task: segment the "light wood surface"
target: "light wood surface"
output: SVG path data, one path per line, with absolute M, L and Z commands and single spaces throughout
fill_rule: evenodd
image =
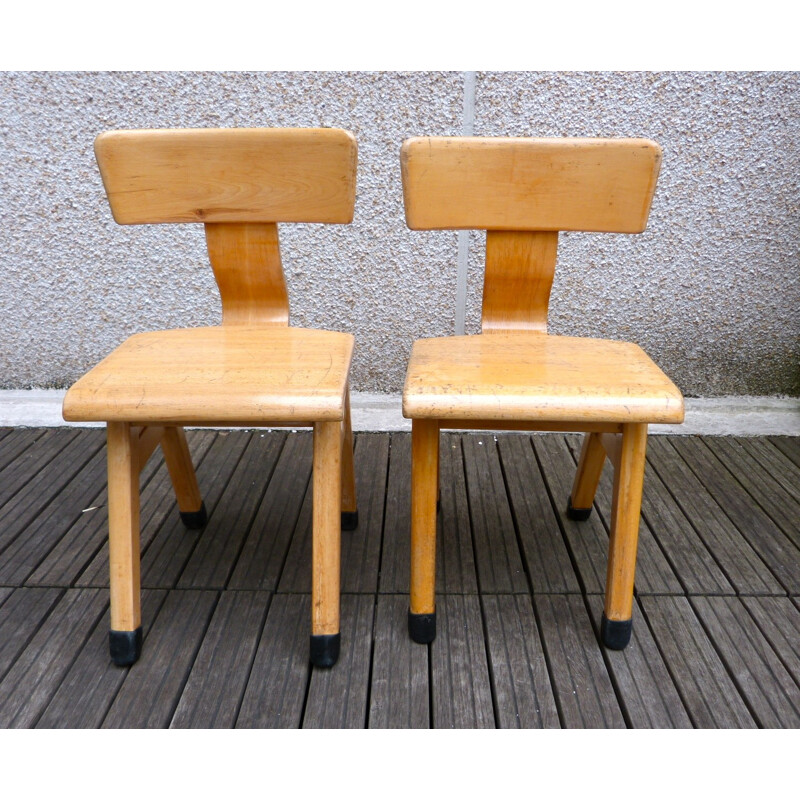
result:
M 436 528 L 439 463 L 439 428 L 436 420 L 416 419 L 412 421 L 411 527 L 410 600 L 410 612 L 416 614 L 432 614 L 435 610 L 435 580 Z
M 606 455 L 599 433 L 588 433 L 584 438 L 570 497 L 571 504 L 574 509 L 584 510 L 592 507 L 604 464 Z
M 210 223 L 205 225 L 206 239 L 210 262 L 221 297 L 223 325 L 289 324 L 289 299 L 282 266 L 277 227 L 276 223 Z
M 301 328 L 229 326 L 172 330 L 139 334 L 130 338 L 68 390 L 62 411 L 67 421 L 112 420 L 142 423 L 259 425 L 267 421 L 343 420 L 344 398 L 355 338 L 349 334 Z
M 614 472 L 614 483 L 606 586 L 605 611 L 606 618 L 613 621 L 628 621 L 632 616 L 634 583 L 647 438 L 647 424 L 631 424 L 625 425 L 620 444 L 619 462 Z
M 555 270 L 558 239 L 558 232 L 518 231 L 488 231 L 486 238 L 486 254 L 482 314 L 482 333 L 514 330 L 547 332 L 547 319 L 549 300 Z
M 165 428 L 161 444 L 163 453 L 180 511 L 192 513 L 200 510 L 203 502 L 185 435 L 183 428 L 171 426 Z
M 140 505 L 139 494 L 138 431 L 125 423 L 109 422 L 107 426 L 107 440 L 109 544 L 111 631 L 135 631 L 141 624 L 140 579 L 140 529 L 139 525 Z
M 637 345 L 625 342 L 524 333 L 498 333 L 493 335 L 459 336 L 417 340 L 413 346 L 404 387 L 403 416 L 414 418 L 581 422 L 649 422 L 680 423 L 684 415 L 683 397 L 678 389 Z
M 331 635 L 339 632 L 340 615 L 341 545 L 341 470 L 342 440 L 341 425 L 336 422 L 317 422 L 314 428 L 313 461 L 312 603 L 312 635 Z
M 353 216 L 357 146 L 352 133 L 338 129 L 199 129 L 123 130 L 100 133 L 95 142 L 95 152 L 114 219 L 121 224 L 184 222 L 303 222 L 350 223 Z
M 400 152 L 407 225 L 412 229 L 567 230 L 638 233 L 645 229 L 661 161 L 661 148 L 647 139 L 566 139 L 448 137 L 418 137 L 405 141 Z

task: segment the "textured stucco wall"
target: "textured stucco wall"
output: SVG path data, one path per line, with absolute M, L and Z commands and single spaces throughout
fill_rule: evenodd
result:
M 448 73 L 0 73 L 0 388 L 64 387 L 130 334 L 147 329 L 218 323 L 221 313 L 199 226 L 119 227 L 111 220 L 92 152 L 93 137 L 104 129 L 129 127 L 338 126 L 352 130 L 360 143 L 356 219 L 351 226 L 280 226 L 294 324 L 353 331 L 358 341 L 352 380 L 354 390 L 395 393 L 400 390 L 412 338 L 453 333 L 455 313 L 457 233 L 411 233 L 404 226 L 398 154 L 401 141 L 409 135 L 460 135 L 464 124 L 464 74 Z M 753 394 L 800 394 L 800 248 L 798 172 L 800 149 L 800 77 L 790 73 L 478 73 L 474 82 L 474 131 L 476 135 L 591 136 L 648 136 L 662 144 L 665 159 L 647 233 L 637 237 L 563 234 L 551 307 L 552 332 L 630 339 L 642 345 L 688 395 Z M 470 234 L 467 331 L 478 330 L 483 234 Z

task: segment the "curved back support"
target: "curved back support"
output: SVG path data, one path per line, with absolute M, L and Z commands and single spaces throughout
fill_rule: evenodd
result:
M 556 262 L 558 232 L 562 230 L 628 233 L 642 232 L 646 226 L 661 161 L 661 148 L 647 139 L 547 139 L 451 137 L 420 137 L 405 141 L 400 152 L 407 227 L 416 230 L 441 229 L 482 229 L 487 231 L 482 320 L 482 332 L 521 330 L 546 332 L 548 306 Z
M 353 218 L 357 148 L 353 135 L 341 129 L 170 129 L 115 131 L 100 133 L 95 142 L 95 153 L 114 218 L 120 224 L 195 222 L 295 222 L 350 223 Z
M 454 137 L 409 138 L 402 146 L 401 159 L 407 225 L 412 229 L 456 229 L 619 232 L 638 233 L 645 229 L 661 161 L 661 147 L 647 139 L 545 139 Z
M 223 325 L 289 324 L 288 295 L 281 263 L 277 222 L 348 223 L 353 219 L 356 180 L 357 146 L 352 133 L 339 129 L 169 129 L 111 131 L 100 134 L 95 141 L 95 153 L 114 219 L 121 224 L 204 222 L 209 256 L 222 301 Z

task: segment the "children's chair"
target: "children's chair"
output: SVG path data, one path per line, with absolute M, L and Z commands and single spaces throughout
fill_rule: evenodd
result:
M 477 229 L 487 230 L 481 334 L 416 340 L 413 344 L 403 394 L 403 415 L 412 420 L 412 501 L 409 633 L 420 644 L 435 638 L 435 550 L 438 483 L 439 433 L 442 428 L 586 432 L 567 510 L 568 517 L 581 521 L 589 517 L 606 455 L 615 468 L 605 603 L 600 638 L 609 649 L 624 649 L 631 636 L 635 564 L 648 423 L 681 423 L 685 412 L 681 392 L 637 344 L 547 334 L 547 312 L 555 266 L 559 231 L 638 233 L 645 229 L 661 161 L 661 149 L 652 141 L 641 139 L 430 138 L 411 138 L 402 145 L 401 160 L 406 220 L 410 230 Z
M 142 638 L 140 603 L 139 472 L 160 443 L 185 527 L 196 529 L 204 527 L 207 517 L 182 426 L 252 427 L 313 426 L 313 520 L 311 660 L 316 666 L 332 666 L 339 654 L 340 530 L 357 526 L 348 382 L 354 339 L 350 334 L 290 327 L 288 296 L 281 263 L 277 222 L 351 223 L 355 197 L 357 146 L 351 133 L 336 129 L 191 129 L 111 131 L 96 137 L 95 152 L 114 219 L 120 224 L 203 223 L 210 261 L 223 303 L 221 326 L 138 333 L 127 340 L 72 386 L 64 399 L 63 416 L 68 421 L 104 421 L 107 425 L 111 629 L 109 650 L 116 665 L 130 665 L 140 657 Z

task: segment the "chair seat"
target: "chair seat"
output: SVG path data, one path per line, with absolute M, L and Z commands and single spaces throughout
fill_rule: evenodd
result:
M 414 342 L 407 372 L 403 401 L 403 416 L 414 418 L 508 421 L 597 422 L 622 423 L 631 422 L 680 423 L 684 416 L 683 398 L 679 390 L 639 346 L 625 342 L 518 332 L 422 339 Z
M 351 334 L 310 329 L 271 326 L 251 327 L 226 326 L 145 332 L 131 337 L 73 385 L 64 399 L 63 416 L 68 421 L 115 421 L 139 423 L 250 425 L 285 422 L 294 423 L 342 419 L 354 338 Z

